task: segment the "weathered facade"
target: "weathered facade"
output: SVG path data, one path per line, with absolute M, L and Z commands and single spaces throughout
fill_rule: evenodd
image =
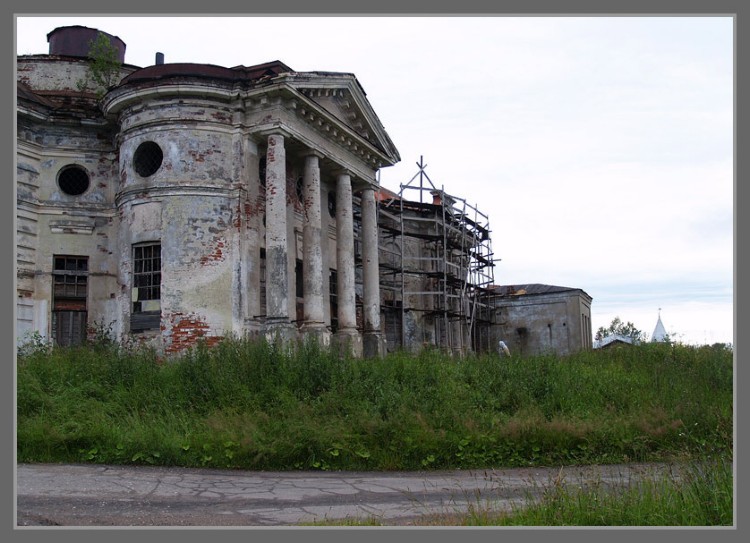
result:
M 169 353 L 194 344 L 198 338 L 210 342 L 231 333 L 286 339 L 312 335 L 327 344 L 330 340 L 356 353 L 375 357 L 386 350 L 380 311 L 376 171 L 399 161 L 399 155 L 352 73 L 296 72 L 279 61 L 255 66 L 227 68 L 212 65 L 159 63 L 143 68 L 124 64 L 125 43 L 105 33 L 120 55 L 119 81 L 101 97 L 81 85 L 89 70 L 88 46 L 99 31 L 82 27 L 62 27 L 49 33 L 50 54 L 17 57 L 17 337 L 35 330 L 63 345 L 78 343 L 93 325 L 110 326 L 117 337 L 153 343 Z M 355 262 L 355 241 L 361 265 L 360 284 Z
M 550 353 L 564 356 L 592 348 L 591 311 L 592 298 L 582 289 L 539 284 L 496 287 L 493 305 L 497 310 L 496 324 L 493 328 L 495 346 L 501 340 L 505 341 L 511 353 L 523 356 L 530 356 Z
M 124 41 L 95 29 L 75 26 L 58 28 L 48 34 L 49 53 L 17 57 L 16 338 L 36 332 L 62 346 L 80 343 L 96 328 L 111 331 L 118 339 L 150 344 L 166 353 L 179 352 L 201 340 L 211 344 L 230 334 L 286 341 L 310 338 L 360 356 L 375 357 L 396 349 L 417 350 L 430 345 L 454 354 L 493 351 L 503 338 L 514 353 L 533 354 L 551 349 L 562 354 L 590 347 L 590 297 L 576 289 L 521 295 L 496 286 L 488 217 L 462 199 L 434 186 L 419 162 L 420 173 L 396 193 L 379 186 L 377 172 L 401 159 L 353 73 L 297 72 L 279 61 L 230 68 L 201 64 L 165 64 L 159 52 L 152 67 L 126 65 Z M 90 43 L 103 34 L 120 59 L 113 85 L 99 89 L 91 83 Z

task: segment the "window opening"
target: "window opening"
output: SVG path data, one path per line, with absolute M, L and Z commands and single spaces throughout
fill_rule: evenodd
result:
M 331 331 L 336 333 L 338 326 L 338 306 L 337 297 L 338 299 L 337 290 L 337 270 L 330 269 L 329 276 L 329 293 L 330 313 Z
M 297 200 L 301 205 L 304 200 L 304 181 L 303 177 L 298 177 L 295 184 L 295 188 Z
M 53 259 L 53 293 L 52 332 L 55 343 L 60 346 L 82 345 L 86 340 L 87 324 L 88 257 L 55 255 Z
M 303 265 L 302 261 L 298 259 L 296 262 L 295 271 L 295 289 L 297 298 L 303 298 L 304 294 L 303 281 Z
M 140 144 L 134 153 L 133 160 L 134 167 L 137 173 L 143 177 L 148 177 L 154 174 L 161 166 L 163 159 L 163 152 L 159 145 L 152 141 L 148 141 Z
M 260 309 L 261 315 L 267 315 L 266 302 L 266 254 L 264 248 L 260 248 L 260 270 L 259 268 L 260 276 L 259 280 L 260 300 Z
M 260 158 L 259 165 L 259 179 L 261 187 L 266 187 L 266 165 L 267 161 L 265 156 Z
M 334 191 L 329 191 L 328 196 L 328 200 L 327 202 L 329 215 L 334 218 L 336 214 L 336 195 Z
M 151 243 L 133 246 L 133 283 L 132 298 L 131 331 L 138 331 L 158 328 L 160 324 L 161 310 L 160 296 L 161 292 L 161 243 Z
M 60 170 L 58 177 L 58 185 L 64 194 L 73 196 L 77 196 L 86 192 L 90 185 L 90 181 L 89 176 L 85 169 L 79 166 L 69 166 Z
M 295 277 L 296 317 L 298 322 L 303 322 L 304 318 L 304 287 L 303 264 L 302 260 L 297 260 L 295 267 Z

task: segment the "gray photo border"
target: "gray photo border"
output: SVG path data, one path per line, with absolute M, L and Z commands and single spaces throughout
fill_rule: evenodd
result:
M 6 366 L 6 392 L 3 396 L 11 404 L 5 418 L 6 430 L 11 433 L 10 446 L 4 450 L 8 455 L 5 488 L 13 488 L 13 494 L 6 492 L 9 535 L 15 540 L 34 540 L 46 537 L 73 541 L 151 537 L 201 541 L 209 537 L 234 538 L 242 541 L 304 538 L 323 541 L 361 539 L 375 541 L 384 537 L 401 536 L 452 541 L 458 537 L 481 540 L 531 540 L 546 539 L 580 541 L 588 540 L 627 541 L 649 536 L 679 541 L 738 540 L 746 522 L 742 514 L 741 499 L 746 495 L 746 477 L 737 457 L 744 448 L 744 438 L 737 423 L 742 406 L 735 402 L 735 462 L 736 466 L 735 505 L 735 528 L 720 530 L 688 529 L 566 529 L 562 528 L 502 530 L 460 528 L 460 535 L 455 529 L 441 528 L 410 529 L 358 528 L 267 530 L 149 530 L 109 529 L 105 530 L 53 529 L 28 530 L 15 528 L 15 370 L 12 362 Z M 745 87 L 747 49 L 742 31 L 750 3 L 737 0 L 689 0 L 681 2 L 666 0 L 637 0 L 604 2 L 592 0 L 576 0 L 563 3 L 553 0 L 516 0 L 492 3 L 486 1 L 466 0 L 460 3 L 386 0 L 373 5 L 333 0 L 325 0 L 314 3 L 292 0 L 279 5 L 247 6 L 243 10 L 236 1 L 219 0 L 210 3 L 210 15 L 244 14 L 313 15 L 333 14 L 370 15 L 483 15 L 633 15 L 733 15 L 735 22 L 735 151 L 743 149 L 746 136 L 738 126 L 747 116 L 745 109 L 738 106 L 739 89 Z M 139 0 L 120 5 L 85 0 L 75 0 L 62 4 L 48 0 L 30 3 L 12 0 L 3 5 L 7 11 L 5 39 L 11 54 L 6 57 L 15 63 L 15 14 L 61 15 L 88 14 L 168 15 L 206 14 L 207 4 L 193 1 L 181 2 L 179 11 L 175 11 L 173 2 L 165 6 Z M 740 200 L 747 191 L 738 184 L 741 153 L 735 152 L 734 251 L 735 371 L 735 398 L 746 372 L 739 362 L 738 333 L 740 324 L 745 323 L 745 315 L 740 313 L 737 281 L 742 262 L 737 238 L 743 218 L 738 214 Z M 9 284 L 15 284 L 15 209 L 2 217 L 8 223 L 4 230 L 12 241 L 8 249 L 13 263 Z M 5 147 L 11 153 L 15 143 L 15 102 L 5 111 L 8 142 Z M 14 312 L 2 332 L 12 350 L 10 360 L 15 361 Z M 9 177 L 3 188 L 9 191 L 7 202 L 14 202 L 15 155 L 11 154 Z M 3 292 L 6 308 L 15 308 L 14 287 Z M 9 103 L 15 99 L 15 84 L 5 87 L 10 94 Z M 14 64 L 7 68 L 14 73 Z

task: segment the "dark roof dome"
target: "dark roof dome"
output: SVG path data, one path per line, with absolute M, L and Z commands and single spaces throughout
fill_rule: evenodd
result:
M 65 27 L 59 27 L 47 34 L 47 40 L 49 44 L 49 55 L 71 56 L 87 58 L 89 53 L 91 43 L 96 40 L 99 34 L 103 34 L 109 39 L 110 43 L 118 52 L 118 60 L 122 63 L 124 63 L 126 45 L 120 38 L 99 30 L 82 26 L 69 26 Z

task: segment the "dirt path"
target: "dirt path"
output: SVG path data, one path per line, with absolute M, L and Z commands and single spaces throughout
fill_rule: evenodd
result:
M 426 516 L 447 518 L 472 508 L 506 510 L 519 506 L 553 484 L 581 485 L 594 483 L 621 486 L 671 470 L 670 466 L 653 464 L 483 470 L 466 470 L 431 472 L 266 472 L 202 469 L 89 465 L 21 464 L 16 468 L 16 523 L 17 527 L 48 526 L 294 526 L 315 521 L 354 518 L 362 520 L 374 518 L 387 525 L 409 525 Z

